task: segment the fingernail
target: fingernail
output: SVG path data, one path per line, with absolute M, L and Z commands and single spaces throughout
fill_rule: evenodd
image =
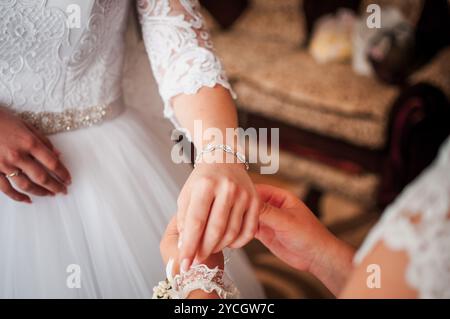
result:
M 180 238 L 179 237 L 177 245 L 178 249 L 180 249 L 182 245 L 182 239 Z
M 200 260 L 197 258 L 195 258 L 192 264 L 192 266 L 196 266 L 196 265 L 200 264 Z
M 181 261 L 180 268 L 181 272 L 185 272 L 188 271 L 190 264 L 189 259 L 185 258 Z
M 166 268 L 166 274 L 167 278 L 171 283 L 173 280 L 173 267 L 175 260 L 172 258 L 170 258 L 167 263 Z

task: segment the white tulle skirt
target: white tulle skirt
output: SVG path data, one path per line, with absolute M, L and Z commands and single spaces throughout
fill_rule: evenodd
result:
M 176 211 L 176 201 L 180 188 L 190 171 L 190 165 L 174 165 L 170 159 L 170 138 L 162 139 L 159 124 L 145 125 L 135 111 L 129 109 L 116 119 L 95 127 L 53 135 L 50 139 L 62 153 L 63 160 L 71 172 L 73 181 L 66 195 L 51 197 L 33 197 L 33 205 L 17 203 L 0 194 L 0 298 L 151 298 L 153 286 L 165 277 L 164 268 L 159 251 L 159 241 L 170 218 Z M 241 291 L 243 297 L 263 297 L 262 290 L 242 252 L 234 252 L 228 267 L 229 273 Z M 80 275 L 80 288 L 74 277 Z

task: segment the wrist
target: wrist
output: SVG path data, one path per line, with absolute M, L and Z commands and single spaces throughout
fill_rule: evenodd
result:
M 352 263 L 355 250 L 351 246 L 335 237 L 330 232 L 322 244 L 322 249 L 319 250 L 312 262 L 308 271 L 321 281 L 333 294 L 337 295 L 344 285 L 352 270 Z
M 209 144 L 201 150 L 197 151 L 197 155 L 195 159 L 195 166 L 202 164 L 238 164 L 248 170 L 249 166 L 244 153 L 240 151 L 240 149 L 227 144 Z

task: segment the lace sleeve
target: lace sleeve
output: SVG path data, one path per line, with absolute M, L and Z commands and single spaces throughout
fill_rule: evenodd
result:
M 173 276 L 173 270 L 174 260 L 170 259 L 166 266 L 166 280 L 160 282 L 153 290 L 153 295 L 152 299 L 187 299 L 192 291 L 199 290 L 209 293 L 215 292 L 221 299 L 236 299 L 240 297 L 240 292 L 224 271 L 217 267 L 212 269 L 204 264 L 200 264 L 193 266 L 187 271 Z
M 417 291 L 419 298 L 450 298 L 450 137 L 441 149 L 439 158 L 410 185 L 395 202 L 385 212 L 381 220 L 371 232 L 355 257 L 355 263 L 360 263 L 379 241 L 383 241 L 391 250 L 402 250 L 408 254 L 409 260 L 405 275 L 406 282 Z
M 171 98 L 179 94 L 195 94 L 202 86 L 213 87 L 218 84 L 230 90 L 231 94 L 235 97 L 226 76 L 221 63 L 214 53 L 210 36 L 205 26 L 203 18 L 199 11 L 199 5 L 197 0 L 138 0 L 137 5 L 144 41 L 152 67 L 154 75 L 159 87 L 159 91 L 164 103 L 164 115 L 170 119 L 178 127 L 178 123 L 175 119 L 171 102 Z

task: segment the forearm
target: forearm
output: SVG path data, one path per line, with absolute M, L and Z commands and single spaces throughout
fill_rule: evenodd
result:
M 189 294 L 189 295 L 187 299 L 220 299 L 218 295 L 214 292 L 210 293 L 205 292 L 201 290 L 196 290 Z
M 353 269 L 352 262 L 355 250 L 349 245 L 330 234 L 330 236 L 320 254 L 313 262 L 309 271 L 318 278 L 336 297 L 345 285 Z
M 232 145 L 236 142 L 234 136 L 226 136 L 226 129 L 231 128 L 235 129 L 238 122 L 236 108 L 229 91 L 220 85 L 213 88 L 204 87 L 197 93 L 193 95 L 182 94 L 173 98 L 173 102 L 175 114 L 181 126 L 189 131 L 193 142 L 196 148 L 200 149 L 208 143 L 222 143 Z M 212 128 L 219 132 L 220 130 L 223 140 L 216 136 L 208 136 L 204 134 L 206 130 Z M 194 122 L 201 120 L 201 131 L 194 130 Z

